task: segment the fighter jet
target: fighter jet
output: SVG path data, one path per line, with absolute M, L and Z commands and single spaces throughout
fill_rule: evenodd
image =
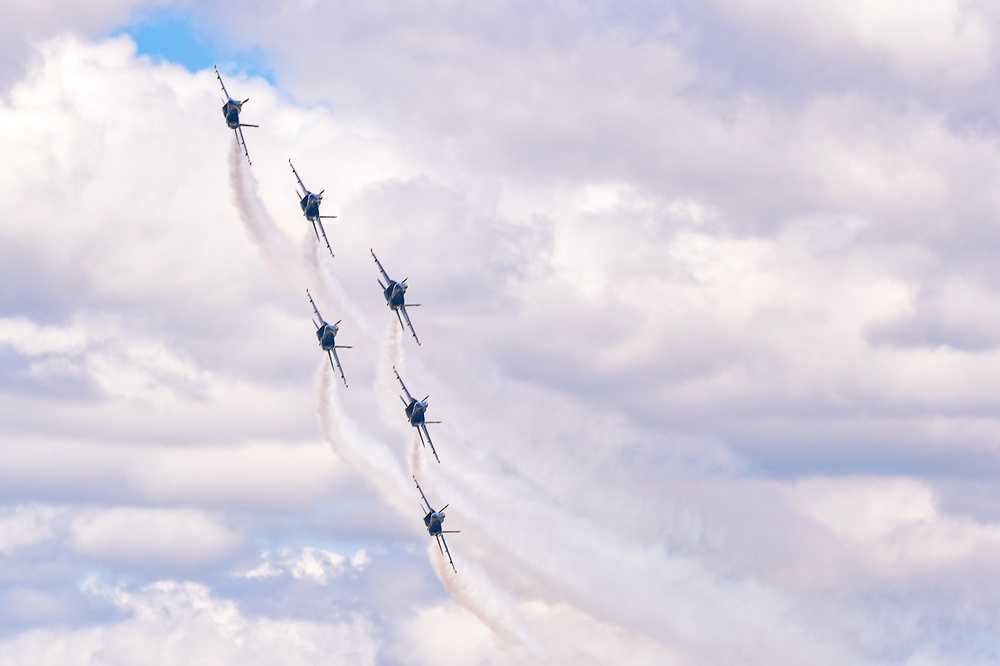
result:
M 319 312 L 307 288 L 306 292 L 318 320 L 314 319 L 313 322 L 316 327 L 316 336 L 322 349 L 327 352 L 330 362 L 332 368 L 338 371 L 346 388 L 348 386 L 337 354 L 336 349 L 343 348 L 350 348 L 353 346 L 339 345 L 335 344 L 335 338 L 339 328 L 340 320 L 334 324 L 330 324 L 325 321 Z
M 448 505 L 443 506 L 440 510 L 434 510 L 429 503 L 418 483 L 415 477 L 413 477 L 418 490 L 428 511 L 424 517 L 424 522 L 428 532 L 431 536 L 435 537 L 443 556 L 447 554 L 449 562 L 456 574 L 457 572 L 448 548 L 447 544 L 443 535 L 447 533 L 460 533 L 460 531 L 446 531 L 442 529 L 442 524 L 445 518 L 444 510 Z
M 440 463 L 440 460 L 437 454 L 426 426 L 428 424 L 442 423 L 439 421 L 425 421 L 425 414 L 428 407 L 428 401 L 429 395 L 419 401 L 413 398 L 407 389 L 395 367 L 392 368 L 407 398 L 400 397 L 405 406 L 405 412 L 408 420 L 411 425 L 416 428 L 421 440 L 422 445 L 429 445 L 436 460 Z
M 226 90 L 216 65 L 215 72 L 222 88 L 225 103 L 222 108 L 228 127 L 233 129 L 239 144 L 243 147 L 248 163 L 252 164 L 246 147 L 242 131 L 242 127 L 260 127 L 257 125 L 241 123 L 239 116 L 242 107 L 250 98 L 239 101 L 232 99 Z
M 320 215 L 319 209 L 325 190 L 323 190 L 318 193 L 313 193 L 307 190 L 289 158 L 289 164 L 297 180 L 302 192 L 297 194 L 300 199 L 300 206 L 306 219 L 311 222 L 318 242 L 320 241 L 320 233 L 332 258 L 334 255 L 321 221 L 323 219 L 333 219 L 337 216 L 328 216 Z
M 387 306 L 391 308 L 396 314 L 401 326 L 405 330 L 402 319 L 406 319 L 406 326 L 410 328 L 411 333 L 419 346 L 421 344 L 413 328 L 409 317 L 406 311 L 405 294 L 408 287 L 406 277 L 400 282 L 394 281 L 389 277 L 372 250 L 370 250 L 373 257 L 386 283 L 385 285 L 380 278 L 379 283 L 382 287 Z M 421 304 L 409 304 L 409 307 L 417 307 Z M 402 312 L 402 318 L 400 316 L 400 312 Z

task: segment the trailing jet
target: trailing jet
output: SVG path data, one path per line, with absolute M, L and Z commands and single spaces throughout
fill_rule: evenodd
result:
M 340 321 L 333 324 L 327 323 L 320 314 L 307 288 L 307 295 L 316 315 L 317 321 L 314 318 L 313 322 L 316 327 L 316 334 L 319 344 L 323 350 L 327 352 L 330 362 L 332 368 L 339 372 L 339 373 L 346 388 L 348 386 L 336 350 L 340 348 L 351 348 L 351 346 L 339 345 L 335 344 L 335 338 L 338 331 Z
M 241 123 L 239 116 L 243 104 L 249 101 L 249 98 L 239 101 L 233 99 L 226 90 L 216 65 L 215 72 L 222 88 L 225 102 L 222 109 L 228 127 L 234 130 L 237 140 L 244 150 L 249 165 L 252 164 L 249 157 L 242 131 L 242 127 L 260 127 L 257 125 Z
M 400 397 L 405 406 L 405 412 L 410 425 L 416 428 L 421 440 L 422 445 L 429 445 L 436 460 L 440 463 L 440 460 L 437 454 L 426 426 L 428 424 L 442 423 L 439 421 L 426 421 L 425 416 L 428 405 L 428 401 L 429 395 L 422 400 L 418 400 L 414 399 L 407 389 L 395 367 L 392 368 L 407 398 Z
M 443 506 L 440 510 L 434 510 L 429 503 L 418 483 L 415 477 L 413 477 L 417 488 L 428 511 L 424 517 L 424 522 L 428 533 L 436 539 L 442 554 L 447 556 L 454 572 L 457 573 L 456 569 L 449 551 L 447 544 L 443 535 L 447 533 L 460 533 L 460 531 L 446 531 L 442 529 L 442 524 L 445 518 L 444 510 L 448 505 Z
M 322 201 L 324 190 L 317 193 L 313 193 L 307 190 L 289 158 L 289 164 L 297 180 L 302 192 L 296 192 L 299 198 L 302 211 L 307 220 L 311 222 L 318 242 L 320 241 L 320 234 L 322 234 L 322 239 L 331 255 L 332 258 L 334 255 L 321 221 L 323 219 L 333 219 L 337 216 L 321 215 L 319 211 L 319 207 Z
M 385 285 L 380 278 L 379 283 L 382 287 L 387 306 L 391 308 L 396 314 L 401 326 L 405 330 L 403 323 L 403 317 L 406 321 L 406 326 L 410 328 L 411 333 L 419 346 L 421 344 L 414 330 L 411 322 L 406 310 L 405 293 L 408 287 L 406 277 L 400 282 L 394 281 L 389 277 L 372 250 L 370 250 L 373 257 L 386 283 Z M 409 304 L 409 307 L 417 307 L 421 304 Z M 400 319 L 400 311 L 403 315 Z

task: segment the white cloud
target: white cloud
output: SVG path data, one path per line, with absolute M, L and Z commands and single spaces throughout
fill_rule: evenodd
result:
M 320 585 L 325 585 L 350 569 L 361 571 L 369 561 L 366 550 L 362 549 L 349 558 L 336 552 L 314 547 L 305 547 L 297 550 L 288 548 L 262 554 L 260 564 L 252 569 L 235 573 L 237 577 L 252 579 L 264 579 L 287 574 L 296 579 L 307 580 Z
M 32 545 L 50 539 L 54 536 L 52 521 L 59 513 L 57 508 L 40 505 L 25 505 L 3 510 L 0 514 L 0 553 L 8 554 L 19 548 Z
M 242 535 L 201 511 L 188 509 L 149 509 L 129 507 L 118 507 L 92 512 L 74 519 L 69 529 L 69 545 L 73 550 L 88 557 L 113 563 L 177 565 L 186 566 L 216 563 L 231 555 L 243 545 L 244 539 Z
M 215 597 L 203 586 L 188 582 L 162 581 L 137 589 L 109 585 L 91 578 L 83 587 L 87 593 L 112 605 L 126 615 L 125 619 L 97 626 L 62 630 L 36 629 L 0 641 L 0 660 L 6 663 L 173 664 L 314 664 L 318 661 L 331 664 L 374 664 L 378 645 L 371 624 L 359 616 L 351 616 L 338 623 L 324 623 L 305 620 L 260 618 L 245 615 L 233 601 Z
M 398 662 L 446 666 L 474 663 L 486 665 L 515 663 L 500 651 L 488 629 L 467 612 L 450 604 L 420 607 L 400 630 L 397 638 L 399 645 L 390 647 L 389 652 Z
M 29 76 L 12 90 L 0 110 L 0 148 L 21 158 L 0 175 L 6 277 L 0 333 L 6 360 L 36 383 L 5 386 L 0 405 L 11 445 L 1 472 L 10 488 L 70 496 L 67 542 L 76 563 L 227 568 L 259 532 L 319 532 L 316 505 L 374 492 L 398 515 L 327 518 L 326 529 L 423 537 L 411 473 L 418 474 L 433 502 L 451 502 L 452 551 L 461 574 L 440 574 L 469 612 L 427 605 L 394 646 L 441 625 L 464 632 L 450 647 L 435 633 L 412 654 L 437 646 L 454 663 L 541 654 L 565 663 L 619 657 L 654 663 L 876 663 L 934 654 L 943 633 L 974 634 L 975 620 L 914 635 L 900 625 L 933 623 L 963 602 L 946 594 L 933 609 L 921 572 L 962 570 L 966 591 L 990 576 L 968 563 L 995 549 L 995 528 L 937 510 L 921 475 L 945 455 L 970 465 L 995 459 L 997 354 L 989 345 L 947 349 L 883 343 L 873 331 L 906 318 L 941 275 L 962 272 L 922 314 L 969 334 L 974 302 L 992 302 L 995 200 L 983 194 L 1000 168 L 989 138 L 955 131 L 938 112 L 831 85 L 797 105 L 717 75 L 670 13 L 594 20 L 607 6 L 472 9 L 403 7 L 391 16 L 322 4 L 293 13 L 280 3 L 218 21 L 228 38 L 250 35 L 275 55 L 278 91 L 259 79 L 227 79 L 263 127 L 247 137 L 261 208 L 288 242 L 279 276 L 257 255 L 275 250 L 250 233 L 233 206 L 227 162 L 234 138 L 220 120 L 214 77 L 136 59 L 127 38 L 94 44 L 67 36 L 45 43 Z M 2 648 L 23 661 L 60 650 L 130 661 L 142 645 L 193 630 L 210 656 L 233 661 L 283 630 L 304 655 L 313 655 L 325 625 L 254 619 L 191 583 L 102 592 L 132 619 L 85 630 L 24 632 Z M 868 49 L 887 52 L 905 85 L 965 63 L 972 78 L 986 76 L 974 50 L 990 42 L 950 4 L 928 3 L 894 36 L 881 14 L 864 19 Z M 262 589 L 288 579 L 326 584 L 367 561 L 311 546 L 273 547 L 241 582 Z M 433 400 L 442 465 L 428 463 L 402 418 L 388 366 L 394 361 Z M 394 274 L 411 277 L 423 347 L 401 337 L 374 287 L 373 245 Z M 344 316 L 346 390 L 314 375 L 324 362 L 309 329 L 306 285 L 332 320 Z M 337 258 L 318 262 L 313 237 L 291 198 L 290 156 L 311 188 L 326 188 Z M 811 17 L 786 59 L 856 71 L 843 23 L 826 26 Z M 862 483 L 806 481 L 789 486 L 752 477 L 759 465 L 788 470 L 907 469 Z M 9 551 L 49 539 L 42 524 L 20 516 L 12 522 Z M 758 28 L 777 14 L 792 33 L 804 9 L 772 2 L 761 6 Z M 53 391 L 68 375 L 99 389 L 101 399 Z M 337 457 L 318 447 L 317 406 Z M 990 601 L 975 596 L 971 611 L 991 618 Z M 430 594 L 407 586 L 403 607 Z M 914 48 L 929 32 L 937 40 L 925 55 Z M 334 108 L 297 106 L 292 93 Z M 813 49 L 812 30 L 836 32 Z M 916 574 L 885 583 L 891 568 Z M 824 601 L 830 580 L 840 586 L 835 601 Z M 876 602 L 899 598 L 907 614 Z M 186 648 L 162 659 L 191 659 Z
M 843 479 L 815 478 L 798 481 L 791 489 L 792 502 L 804 513 L 825 525 L 882 576 L 901 576 L 926 573 L 970 557 L 979 551 L 996 552 L 1000 547 L 1000 525 L 978 523 L 968 517 L 943 514 L 937 509 L 933 491 L 925 485 L 912 479 L 898 478 L 859 477 Z

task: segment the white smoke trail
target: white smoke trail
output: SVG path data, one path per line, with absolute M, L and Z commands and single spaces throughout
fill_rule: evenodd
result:
M 345 412 L 338 396 L 339 386 L 332 376 L 332 369 L 324 365 L 320 371 L 319 392 L 320 396 L 319 415 L 325 438 L 335 453 L 357 471 L 361 473 L 385 500 L 404 515 L 412 515 L 412 496 L 404 490 L 411 484 L 398 459 L 393 456 L 390 448 L 357 425 Z
M 258 193 L 257 182 L 249 167 L 245 162 L 239 145 L 235 141 L 229 155 L 229 176 L 232 200 L 238 211 L 248 236 L 266 263 L 281 276 L 301 276 L 302 272 L 301 264 L 295 260 L 292 241 L 279 229 L 267 211 Z
M 423 463 L 423 457 L 421 454 L 422 447 L 419 435 L 414 427 L 414 432 L 411 441 L 409 460 L 409 467 L 411 474 L 416 478 L 422 478 L 426 469 Z
M 380 401 L 383 417 L 391 422 L 400 418 L 400 414 L 396 410 L 400 404 L 399 397 L 401 391 L 393 371 L 394 367 L 402 377 L 405 373 L 405 356 L 402 348 L 400 330 L 395 321 L 391 319 L 382 340 L 382 352 L 379 357 L 379 361 L 375 381 L 375 388 Z
M 499 645 L 517 664 L 542 663 L 537 645 L 521 618 L 515 599 L 491 583 L 483 571 L 473 563 L 462 564 L 458 574 L 451 570 L 445 555 L 441 554 L 435 539 L 427 548 L 428 555 L 436 574 L 456 601 L 493 631 Z
M 358 330 L 367 338 L 374 338 L 377 334 L 377 326 L 344 290 L 335 273 L 338 260 L 330 257 L 325 248 L 315 242 L 314 237 L 307 237 L 303 250 L 307 272 L 310 277 L 310 284 L 316 285 L 325 302 L 330 303 L 349 323 L 350 328 Z

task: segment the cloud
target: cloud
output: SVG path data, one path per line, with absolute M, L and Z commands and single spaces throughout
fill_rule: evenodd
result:
M 111 509 L 97 510 L 76 518 L 70 527 L 69 544 L 75 551 L 90 558 L 118 563 L 174 565 L 186 566 L 216 563 L 226 558 L 243 545 L 243 536 L 200 511 L 187 509 L 150 509 L 127 507 L 116 507 Z
M 793 488 L 795 506 L 830 529 L 846 545 L 857 551 L 860 557 L 880 575 L 887 576 L 919 575 L 927 571 L 940 569 L 953 562 L 965 560 L 978 551 L 992 552 L 1000 548 L 1000 525 L 979 523 L 966 517 L 943 514 L 937 509 L 933 489 L 911 479 L 851 478 L 847 479 L 808 479 L 797 482 Z
M 349 617 L 337 623 L 322 623 L 303 620 L 246 617 L 232 601 L 215 597 L 206 587 L 192 583 L 164 580 L 137 589 L 106 584 L 97 579 L 89 579 L 83 589 L 95 599 L 116 607 L 125 617 L 115 622 L 98 626 L 67 630 L 40 629 L 0 641 L 0 659 L 13 663 L 49 663 L 68 660 L 99 664 L 144 662 L 158 664 L 193 663 L 234 664 L 308 664 L 320 660 L 333 664 L 374 664 L 377 645 L 370 623 L 358 616 Z
M 51 522 L 58 513 L 56 508 L 39 505 L 29 505 L 4 510 L 0 515 L 0 554 L 8 554 L 21 547 L 30 546 L 53 537 L 54 533 L 51 526 Z
M 9 553 L 15 564 L 65 538 L 70 560 L 56 586 L 96 564 L 139 575 L 178 565 L 199 582 L 107 588 L 126 620 L 104 618 L 97 629 L 25 632 L 6 644 L 10 650 L 105 647 L 126 661 L 136 645 L 189 626 L 225 659 L 244 656 L 246 627 L 301 636 L 303 655 L 325 647 L 319 621 L 288 625 L 280 613 L 364 612 L 382 622 L 393 654 L 427 654 L 408 644 L 430 625 L 469 631 L 442 651 L 451 661 L 601 661 L 626 653 L 638 663 L 905 663 L 957 651 L 970 664 L 987 652 L 974 638 L 990 626 L 995 517 L 970 498 L 967 479 L 996 476 L 995 355 L 989 331 L 996 244 L 990 184 L 998 169 L 990 135 L 959 129 L 926 77 L 969 65 L 942 85 L 946 92 L 989 81 L 992 72 L 965 46 L 991 43 L 953 4 L 929 2 L 893 36 L 882 14 L 796 26 L 802 11 L 785 2 L 742 7 L 752 21 L 678 5 L 626 13 L 603 4 L 467 9 L 405 5 L 389 16 L 371 8 L 274 6 L 215 20 L 227 36 L 272 48 L 279 89 L 255 78 L 227 77 L 263 126 L 248 139 L 254 168 L 232 171 L 233 136 L 221 123 L 213 75 L 138 59 L 127 37 L 96 43 L 65 36 L 43 43 L 35 66 L 3 101 L 0 145 L 22 158 L 0 175 L 1 245 L 13 260 L 0 263 L 3 304 L 3 361 L 24 383 L 3 386 L 6 486 L 15 507 L 40 494 L 71 505 L 53 532 L 13 510 Z M 443 562 L 421 529 L 414 472 L 434 502 L 448 503 L 458 575 L 435 570 L 464 606 L 448 604 L 414 559 L 372 556 L 361 601 L 324 595 L 349 567 L 343 555 L 383 539 L 403 553 L 424 546 L 438 570 Z M 389 368 L 395 363 L 433 400 L 442 465 L 427 461 L 403 420 Z M 413 348 L 381 301 L 368 248 L 375 246 L 394 274 L 411 277 L 423 347 Z M 292 196 L 289 156 L 338 218 L 329 230 L 338 257 L 323 257 Z M 305 286 L 354 348 L 343 358 L 351 389 L 333 383 L 309 326 Z M 939 506 L 933 477 L 944 475 L 952 502 L 979 506 L 966 517 Z M 799 86 L 817 63 L 828 63 L 833 75 Z M 927 54 L 913 50 L 929 29 L 937 42 Z M 736 34 L 722 61 L 705 54 Z M 697 41 L 719 24 L 729 27 L 710 44 Z M 747 68 L 726 72 L 725 61 L 745 57 Z M 322 540 L 367 540 L 343 550 Z M 219 601 L 227 584 L 242 598 Z
M 370 560 L 364 549 L 357 551 L 352 557 L 348 558 L 338 553 L 318 548 L 306 547 L 298 550 L 290 549 L 262 553 L 261 563 L 255 568 L 242 572 L 237 572 L 237 576 L 252 579 L 268 578 L 287 574 L 296 579 L 311 581 L 320 585 L 325 585 L 350 569 L 361 571 Z

